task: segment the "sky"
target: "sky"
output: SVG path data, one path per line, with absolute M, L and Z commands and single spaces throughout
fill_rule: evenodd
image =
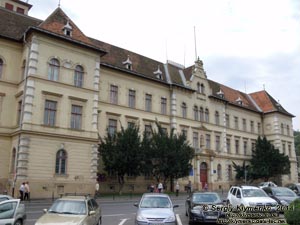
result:
M 170 60 L 188 67 L 194 64 L 197 56 L 204 62 L 204 68 L 209 79 L 246 93 L 250 93 L 265 90 L 289 112 L 294 115 L 293 122 L 293 129 L 300 131 L 300 0 L 294 0 L 153 0 L 149 1 L 135 0 L 46 0 L 27 0 L 33 6 L 28 15 L 41 19 L 46 19 L 59 5 L 75 24 L 88 36 L 137 53 L 164 63 Z

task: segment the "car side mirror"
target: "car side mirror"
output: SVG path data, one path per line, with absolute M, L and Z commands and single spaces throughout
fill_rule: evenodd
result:
M 132 204 L 136 207 L 138 207 L 138 203 L 136 203 Z
M 178 205 L 173 205 L 173 208 L 178 208 L 180 206 Z
M 96 214 L 96 212 L 94 211 L 90 211 L 89 214 L 91 216 Z
M 46 213 L 49 211 L 47 209 L 43 209 L 43 212 Z

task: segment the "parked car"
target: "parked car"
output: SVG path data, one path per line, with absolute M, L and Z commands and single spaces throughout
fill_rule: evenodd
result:
M 293 191 L 286 187 L 264 187 L 263 189 L 268 195 L 269 196 L 278 202 L 278 204 L 283 205 L 288 205 L 293 201 L 296 199 L 298 199 L 298 197 Z
M 13 199 L 14 198 L 8 195 L 0 195 L 0 202 L 7 200 Z
M 277 187 L 277 185 L 273 182 L 269 181 L 267 182 L 263 182 L 259 183 L 258 187 L 260 188 L 267 187 Z
M 299 197 L 300 195 L 300 183 L 290 183 L 292 184 L 288 184 L 285 186 L 295 192 Z
M 189 223 L 195 223 L 193 222 L 202 223 L 216 223 L 218 218 L 225 217 L 224 211 L 220 210 L 213 210 L 212 207 L 220 207 L 224 206 L 222 201 L 218 194 L 214 192 L 192 192 L 194 193 L 190 193 L 186 200 L 185 207 L 186 212 L 186 216 L 188 216 Z
M 164 225 L 164 224 L 171 225 L 176 225 L 177 223 L 176 216 L 175 218 L 174 208 L 178 207 L 178 205 L 173 205 L 169 195 L 165 194 L 157 193 L 144 193 L 139 203 L 135 203 L 134 206 L 138 207 L 135 220 L 135 225 L 146 225 L 150 224 L 157 225 L 155 224 Z
M 5 200 L 1 202 L 0 203 L 0 225 L 6 225 L 8 224 L 13 225 L 21 225 L 25 223 L 26 217 L 25 208 L 24 204 L 22 204 L 20 203 L 20 199 L 12 199 L 8 200 Z
M 234 186 L 232 187 L 231 187 L 228 193 L 227 200 L 228 203 L 235 207 L 239 205 L 248 206 L 263 206 L 263 205 L 267 206 L 271 206 L 272 210 L 276 211 L 276 207 L 278 204 L 275 200 L 270 197 L 261 189 L 257 187 L 253 186 Z
M 38 219 L 35 225 L 56 225 L 54 224 L 61 225 L 67 224 L 78 225 L 100 225 L 102 222 L 102 218 L 101 209 L 95 200 L 87 195 L 73 196 L 75 195 L 67 195 L 69 196 L 64 196 L 55 201 L 49 210 L 44 209 L 45 214 Z

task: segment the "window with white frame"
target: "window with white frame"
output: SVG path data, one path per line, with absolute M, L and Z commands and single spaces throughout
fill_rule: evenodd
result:
M 55 101 L 47 100 L 45 101 L 44 116 L 44 125 L 51 126 L 55 126 L 56 116 L 57 106 L 57 102 Z
M 56 154 L 55 172 L 55 174 L 60 175 L 64 175 L 66 174 L 67 160 L 67 153 L 64 149 L 60 149 Z
M 83 86 L 84 70 L 82 66 L 78 65 L 75 67 L 74 78 L 74 85 L 77 87 L 81 87 Z
M 110 103 L 114 104 L 118 104 L 118 86 L 114 85 L 110 85 Z
M 183 118 L 187 118 L 187 106 L 185 102 L 183 102 L 181 106 L 182 110 L 182 116 Z
M 194 148 L 198 148 L 199 146 L 199 136 L 198 132 L 193 132 L 193 146 Z
M 59 75 L 60 64 L 58 60 L 59 59 L 53 58 L 52 58 L 49 63 L 48 74 L 48 79 L 54 81 L 58 81 Z
M 72 105 L 71 108 L 71 129 L 81 129 L 82 123 L 82 113 L 83 113 L 82 111 L 83 107 L 78 105 Z
M 167 98 L 163 97 L 161 99 L 161 114 L 166 115 L 167 113 Z
M 147 112 L 151 112 L 152 110 L 152 95 L 150 94 L 145 94 L 145 109 Z
M 114 136 L 116 134 L 117 130 L 117 120 L 113 119 L 109 119 L 108 122 L 108 133 L 110 136 Z
M 136 91 L 134 90 L 129 90 L 128 97 L 128 106 L 131 108 L 135 108 L 136 104 Z

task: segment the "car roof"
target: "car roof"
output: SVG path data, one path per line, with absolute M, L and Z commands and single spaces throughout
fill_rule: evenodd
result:
M 79 196 L 75 195 L 77 196 L 73 195 L 66 195 L 68 196 L 63 196 L 59 199 L 62 200 L 82 200 L 91 199 L 87 196 Z
M 249 189 L 259 189 L 259 188 L 255 186 L 246 185 L 242 185 L 240 186 L 232 186 L 232 188 L 236 188 Z
M 216 192 L 202 192 L 199 191 L 191 193 L 194 194 L 214 194 L 218 195 L 218 193 Z
M 156 196 L 157 197 L 169 197 L 169 195 L 168 194 L 160 193 L 144 193 L 142 197 Z

